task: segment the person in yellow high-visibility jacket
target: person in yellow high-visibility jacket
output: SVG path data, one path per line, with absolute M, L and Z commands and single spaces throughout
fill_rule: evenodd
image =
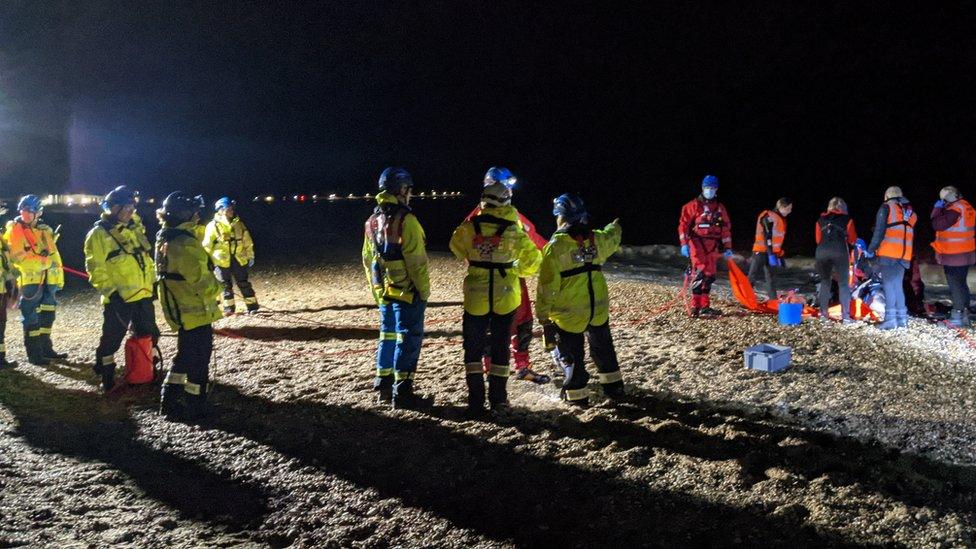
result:
M 9 256 L 9 250 L 3 235 L 4 228 L 0 226 L 0 368 L 9 367 L 14 367 L 18 364 L 13 361 L 8 362 L 6 359 L 6 353 L 5 334 L 7 319 L 7 300 L 12 299 L 11 292 L 15 283 L 15 279 Z M 4 203 L 0 203 L 0 216 L 6 214 L 7 210 Z
M 156 271 L 150 244 L 143 225 L 136 211 L 137 193 L 123 185 L 116 188 L 107 194 L 101 205 L 104 212 L 87 235 L 84 243 L 85 263 L 91 285 L 99 292 L 103 306 L 103 319 L 101 337 L 95 353 L 94 373 L 101 377 L 104 389 L 108 391 L 114 386 L 116 365 L 114 357 L 131 325 L 135 337 L 151 337 L 157 359 L 160 355 L 156 346 L 160 333 L 155 321 L 154 290 Z
M 203 206 L 202 197 L 190 197 L 180 192 L 174 192 L 165 199 L 162 210 L 163 226 L 156 238 L 156 257 L 159 298 L 168 326 L 177 332 L 177 350 L 162 388 L 159 413 L 172 420 L 196 420 L 202 416 L 208 391 L 209 363 L 213 348 L 213 322 L 221 318 L 218 302 L 220 284 L 208 267 L 208 255 L 193 232 Z
M 61 258 L 56 243 L 56 237 L 50 227 L 40 222 L 43 208 L 40 198 L 35 195 L 23 196 L 18 205 L 20 216 L 7 223 L 4 238 L 10 251 L 11 262 L 18 272 L 18 285 L 21 291 L 20 304 L 24 329 L 25 345 L 29 363 L 37 365 L 48 365 L 52 359 L 66 359 L 67 354 L 54 352 L 52 345 L 51 334 L 57 308 L 56 294 L 64 286 L 64 275 Z
M 260 308 L 252 285 L 248 279 L 249 274 L 248 269 L 253 266 L 255 257 L 253 241 L 250 232 L 236 213 L 236 202 L 227 197 L 223 197 L 216 201 L 214 218 L 207 225 L 202 241 L 204 247 L 211 257 L 215 266 L 214 273 L 223 286 L 223 315 L 232 315 L 236 310 L 233 286 L 235 281 L 240 291 L 248 313 L 253 314 Z
M 464 221 L 454 232 L 449 247 L 457 258 L 468 261 L 468 271 L 463 283 L 464 301 L 463 329 L 464 353 L 469 413 L 476 414 L 483 412 L 485 401 L 485 385 L 482 358 L 487 343 L 490 348 L 491 362 L 488 374 L 488 400 L 493 411 L 508 407 L 507 390 L 510 356 L 509 339 L 513 317 L 522 300 L 519 279 L 533 276 L 538 270 L 542 254 L 518 222 L 518 213 L 511 205 L 512 190 L 499 181 L 486 186 L 482 190 L 480 214 Z
M 433 399 L 415 394 L 414 381 L 424 333 L 424 314 L 430 294 L 430 286 L 424 232 L 418 220 L 409 207 L 413 184 L 412 176 L 404 168 L 390 167 L 381 172 L 378 182 L 377 207 L 365 223 L 362 259 L 367 279 L 380 313 L 380 335 L 377 352 L 374 386 L 380 403 L 392 403 L 393 407 L 408 409 L 429 406 Z
M 589 342 L 591 355 L 599 373 L 599 380 L 606 396 L 616 400 L 624 397 L 624 386 L 609 326 L 609 293 L 602 266 L 608 258 L 620 248 L 621 228 L 617 219 L 602 229 L 592 229 L 589 224 L 589 217 L 582 199 L 575 195 L 565 194 L 555 199 L 553 213 L 557 219 L 557 230 L 544 250 L 537 289 L 536 316 L 544 328 L 548 348 L 555 342 L 554 357 L 566 373 L 561 395 L 570 403 L 585 406 L 589 401 L 588 383 L 589 375 L 584 366 L 584 334 Z

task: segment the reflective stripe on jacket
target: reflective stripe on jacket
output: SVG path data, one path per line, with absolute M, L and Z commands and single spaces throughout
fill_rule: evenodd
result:
M 779 257 L 783 256 L 783 245 L 785 238 L 787 224 L 785 219 L 777 212 L 769 210 L 764 210 L 757 218 L 755 239 L 752 251 L 755 253 L 767 253 L 768 248 L 771 244 L 772 250 L 772 254 Z
M 601 269 L 606 260 L 619 249 L 622 231 L 618 223 L 610 223 L 604 229 L 592 230 L 589 234 L 573 235 L 565 231 L 557 231 L 544 250 L 538 283 L 535 307 L 536 316 L 541 322 L 552 320 L 560 329 L 574 333 L 582 333 L 589 325 L 600 326 L 609 321 L 609 301 L 607 284 Z
M 49 284 L 60 287 L 64 285 L 64 276 L 61 258 L 56 245 L 53 232 L 49 226 L 41 223 L 31 226 L 21 221 L 19 217 L 8 222 L 3 237 L 8 245 L 11 263 L 19 273 L 18 283 L 21 287 L 32 284 L 39 284 L 45 281 Z
M 365 223 L 362 261 L 373 296 L 377 303 L 384 299 L 412 303 L 416 294 L 422 301 L 428 301 L 430 294 L 428 260 L 425 247 L 425 233 L 416 217 L 407 206 L 399 204 L 395 196 L 384 191 L 376 195 L 377 206 L 373 214 Z
M 958 212 L 959 216 L 956 222 L 946 230 L 936 232 L 936 240 L 930 245 L 940 254 L 946 255 L 955 254 L 962 254 L 976 251 L 976 210 L 963 198 L 945 206 L 945 209 Z
M 107 304 L 111 295 L 117 292 L 124 301 L 131 302 L 152 297 L 156 276 L 155 264 L 151 255 L 151 246 L 145 234 L 145 229 L 135 216 L 125 225 L 112 221 L 108 214 L 102 214 L 101 220 L 89 231 L 84 242 L 85 264 L 91 285 L 101 294 L 102 303 Z
M 3 237 L 3 233 L 0 233 L 0 294 L 4 294 L 6 291 L 6 287 L 5 283 L 13 274 L 9 256 L 9 250 L 6 241 Z M 0 230 L 4 230 L 1 227 Z
M 238 216 L 228 221 L 222 213 L 218 212 L 210 222 L 205 227 L 203 239 L 203 247 L 212 258 L 215 265 L 222 268 L 230 267 L 232 257 L 236 258 L 239 265 L 247 265 L 254 257 L 253 240 L 248 230 Z
M 155 261 L 158 273 L 160 300 L 167 323 L 174 330 L 188 330 L 211 323 L 222 316 L 218 303 L 222 287 L 208 267 L 208 256 L 201 244 L 193 235 L 195 222 L 187 222 L 173 228 L 164 227 L 157 236 Z
M 518 222 L 518 213 L 511 205 L 501 207 L 484 207 L 479 215 L 465 221 L 454 231 L 450 243 L 450 249 L 457 258 L 468 261 L 468 271 L 464 281 L 464 310 L 472 315 L 481 316 L 491 312 L 504 315 L 516 309 L 521 304 L 521 291 L 518 279 L 534 275 L 538 271 L 542 254 Z
M 917 216 L 907 201 L 891 200 L 888 205 L 888 215 L 884 234 L 876 253 L 880 257 L 898 260 L 911 261 L 913 254 L 913 244 L 914 226 L 917 220 Z

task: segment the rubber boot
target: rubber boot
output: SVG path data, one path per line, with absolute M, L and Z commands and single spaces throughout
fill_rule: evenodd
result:
M 508 409 L 509 405 L 507 395 L 507 385 L 508 377 L 490 375 L 488 378 L 488 398 L 490 407 L 492 411 L 499 411 Z
M 876 327 L 881 330 L 891 330 L 897 328 L 898 326 L 895 313 L 891 312 L 886 312 L 885 316 L 885 320 Z
M 908 328 L 908 312 L 899 312 L 896 316 L 896 322 L 898 328 Z
M 93 367 L 94 373 L 101 378 L 103 390 L 107 392 L 113 388 L 115 383 L 115 364 L 102 364 L 100 360 L 96 359 L 96 363 Z
M 43 334 L 39 337 L 43 343 L 42 352 L 44 357 L 50 359 L 55 359 L 59 360 L 66 359 L 69 355 L 66 353 L 59 353 L 54 350 L 50 334 Z
M 413 390 L 413 380 L 408 379 L 395 384 L 393 392 L 393 409 L 413 410 L 430 407 L 433 403 L 433 397 L 422 397 L 415 394 Z
M 968 320 L 968 311 L 953 309 L 947 322 L 951 326 L 955 328 L 964 328 L 968 327 L 968 322 L 965 322 L 964 321 L 964 317 Z
M 207 404 L 208 384 L 204 383 L 200 385 L 199 394 L 191 394 L 185 391 L 185 411 L 183 419 L 184 421 L 193 423 L 198 422 L 207 416 Z
M 186 417 L 187 395 L 183 384 L 174 384 L 166 383 L 162 386 L 160 405 L 160 414 L 169 420 L 174 421 L 181 421 Z
M 255 302 L 256 303 L 248 303 L 246 306 L 246 310 L 247 314 L 256 314 L 260 308 L 259 304 Z
M 40 336 L 32 336 L 28 335 L 29 331 L 33 331 L 37 329 L 36 327 L 26 329 L 25 331 L 24 340 L 25 348 L 28 358 L 28 362 L 34 365 L 45 366 L 50 364 L 50 360 L 43 356 L 43 345 Z
M 479 373 L 470 373 L 466 375 L 466 382 L 468 390 L 468 403 L 467 412 L 472 415 L 480 415 L 484 413 L 485 409 L 485 382 L 484 375 Z
M 374 378 L 374 390 L 377 391 L 377 403 L 383 405 L 390 405 L 393 401 L 393 375 L 387 375 L 385 376 L 378 376 Z
M 618 381 L 602 385 L 605 396 L 614 401 L 622 401 L 627 397 L 624 389 L 624 385 L 622 381 Z

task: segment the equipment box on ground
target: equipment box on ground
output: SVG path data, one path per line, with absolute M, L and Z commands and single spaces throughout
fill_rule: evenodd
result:
M 776 372 L 784 370 L 788 368 L 791 360 L 791 347 L 768 344 L 761 344 L 747 348 L 744 354 L 745 366 L 750 369 L 768 372 Z

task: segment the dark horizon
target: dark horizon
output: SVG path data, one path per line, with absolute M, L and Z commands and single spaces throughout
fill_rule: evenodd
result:
M 516 204 L 542 216 L 554 194 L 579 191 L 601 219 L 619 216 L 639 243 L 651 212 L 674 212 L 696 193 L 703 174 L 718 173 L 738 233 L 752 226 L 757 212 L 785 194 L 798 202 L 794 217 L 805 232 L 831 195 L 845 196 L 858 218 L 869 220 L 886 185 L 899 184 L 924 213 L 945 184 L 974 189 L 974 108 L 970 97 L 976 66 L 971 37 L 972 6 L 938 10 L 885 4 L 764 5 L 707 7 L 687 4 L 601 6 L 470 2 L 411 4 L 212 5 L 149 3 L 127 9 L 109 1 L 85 4 L 12 2 L 0 10 L 0 196 L 73 190 L 101 193 L 122 182 L 158 196 L 175 189 L 221 195 L 373 192 L 376 176 L 385 165 L 406 165 L 422 189 L 448 188 L 475 193 L 486 167 L 508 165 L 523 181 Z

